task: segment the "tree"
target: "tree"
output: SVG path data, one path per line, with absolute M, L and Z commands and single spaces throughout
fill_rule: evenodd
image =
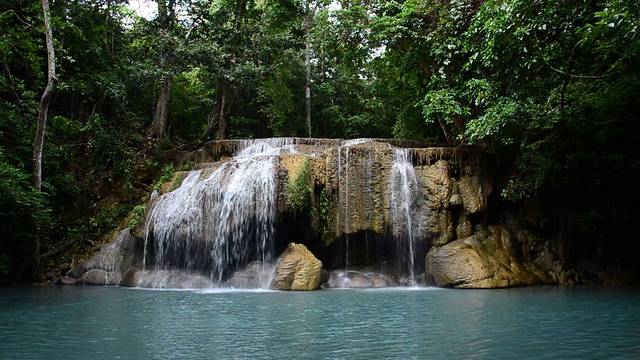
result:
M 302 37 L 298 33 L 300 13 L 297 3 L 290 1 L 256 2 L 240 0 L 226 0 L 213 3 L 201 3 L 194 7 L 195 24 L 192 33 L 192 42 L 198 53 L 194 55 L 198 67 L 204 70 L 202 75 L 208 75 L 214 97 L 212 110 L 209 114 L 205 131 L 202 137 L 204 141 L 216 138 L 223 139 L 229 136 L 268 136 L 272 134 L 297 134 L 297 126 L 292 126 L 291 118 L 297 119 L 295 112 L 297 101 L 291 95 L 299 80 L 293 77 L 299 70 L 294 57 Z M 284 119 L 289 123 L 283 124 Z
M 312 63 L 311 65 L 312 55 L 312 32 L 314 29 L 314 24 L 318 11 L 327 6 L 327 2 L 318 0 L 312 1 L 304 1 L 305 8 L 304 9 L 303 27 L 305 34 L 304 43 L 305 41 L 305 62 L 304 60 L 305 68 L 305 117 L 308 137 L 311 137 L 312 133 L 311 122 L 311 71 Z
M 45 37 L 47 56 L 47 73 L 48 79 L 46 87 L 41 97 L 38 118 L 38 124 L 34 146 L 34 174 L 33 185 L 39 191 L 41 191 L 42 179 L 42 154 L 47 121 L 47 114 L 50 102 L 54 92 L 58 80 L 56 76 L 56 67 L 53 35 L 51 25 L 51 12 L 48 0 L 41 0 L 45 30 Z
M 177 64 L 182 60 L 176 58 L 176 54 L 181 45 L 182 39 L 177 28 L 176 9 L 178 5 L 176 0 L 157 0 L 158 15 L 155 20 L 156 26 L 159 36 L 158 42 L 159 64 L 160 79 L 159 80 L 159 93 L 153 120 L 149 130 L 149 134 L 158 144 L 165 136 L 167 128 L 169 115 L 170 111 L 169 106 L 171 99 L 173 79 L 175 75 Z
M 224 0 L 204 8 L 200 15 L 205 19 L 198 29 L 200 35 L 205 37 L 204 41 L 213 41 L 219 49 L 211 55 L 219 54 L 220 59 L 212 59 L 215 69 L 217 85 L 215 104 L 207 120 L 207 126 L 203 136 L 204 139 L 211 139 L 215 136 L 218 140 L 225 139 L 233 100 L 232 74 L 236 67 L 236 62 L 249 59 L 242 59 L 242 50 L 246 49 L 247 43 L 250 39 L 247 32 L 249 28 L 247 23 L 254 10 L 254 3 L 243 0 Z
M 51 12 L 48 0 L 41 0 L 45 30 L 45 39 L 47 54 L 47 63 L 48 79 L 47 84 L 40 101 L 38 117 L 38 123 L 34 145 L 33 185 L 38 192 L 41 192 L 42 182 L 42 158 L 45 134 L 47 122 L 47 114 L 52 97 L 58 80 L 56 76 L 56 67 L 54 45 L 51 23 Z M 37 281 L 41 278 L 40 249 L 40 242 L 37 236 L 33 253 L 32 272 L 33 279 Z

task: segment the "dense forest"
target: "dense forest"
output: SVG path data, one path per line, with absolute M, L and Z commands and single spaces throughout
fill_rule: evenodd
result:
M 505 204 L 544 203 L 549 215 L 536 221 L 559 236 L 572 236 L 583 245 L 632 243 L 640 213 L 640 192 L 637 187 L 640 133 L 640 5 L 636 0 L 564 1 L 528 0 L 340 0 L 148 0 L 158 8 L 149 18 L 141 17 L 123 0 L 3 0 L 0 6 L 0 228 L 0 283 L 42 280 L 48 264 L 66 250 L 95 242 L 140 208 L 161 175 L 173 172 L 172 160 L 180 151 L 193 151 L 204 142 L 217 139 L 282 136 L 355 138 L 360 137 L 405 138 L 443 145 L 480 147 L 496 158 L 504 180 L 500 194 Z M 616 246 L 611 258 L 634 257 Z

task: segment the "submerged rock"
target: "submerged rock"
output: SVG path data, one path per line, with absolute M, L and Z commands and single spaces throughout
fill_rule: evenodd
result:
M 361 272 L 352 270 L 350 271 L 333 271 L 330 276 L 329 280 L 324 288 L 331 288 L 335 289 L 346 288 L 376 288 L 395 287 L 400 286 L 400 283 L 392 277 L 384 274 L 371 272 Z
M 201 274 L 188 272 L 181 270 L 147 270 L 131 269 L 124 278 L 121 285 L 127 286 L 160 289 L 202 289 L 214 287 L 214 285 L 210 278 Z
M 235 272 L 231 278 L 227 283 L 231 288 L 265 288 L 269 284 L 269 280 L 273 273 L 274 269 L 272 265 L 267 265 L 260 261 L 253 261 L 243 270 Z
M 319 260 L 302 244 L 290 243 L 276 264 L 275 274 L 270 287 L 276 290 L 314 290 L 318 289 L 323 281 L 323 273 L 322 262 Z

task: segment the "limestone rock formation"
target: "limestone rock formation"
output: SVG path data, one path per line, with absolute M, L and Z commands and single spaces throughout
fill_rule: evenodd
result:
M 319 260 L 302 244 L 290 243 L 287 248 L 278 261 L 276 266 L 275 275 L 271 283 L 271 288 L 277 290 L 315 290 L 319 288 L 323 280 L 323 272 L 322 262 Z
M 412 285 L 422 272 L 438 287 L 484 288 L 578 281 L 561 260 L 561 252 L 553 241 L 532 237 L 518 226 L 519 216 L 512 211 L 489 207 L 500 201 L 495 192 L 490 158 L 480 150 L 468 147 L 428 147 L 423 144 L 398 140 L 360 139 L 353 140 L 278 138 L 270 139 L 217 141 L 208 143 L 196 152 L 185 155 L 178 163 L 194 163 L 193 171 L 176 173 L 146 205 L 146 215 L 129 233 L 71 272 L 62 282 L 160 287 L 269 287 L 284 290 L 314 290 L 324 282 L 323 264 L 303 245 L 289 244 L 278 262 L 272 282 L 264 272 L 273 265 L 257 261 L 277 258 L 275 251 L 285 247 L 284 239 L 294 238 L 319 250 L 315 253 L 334 271 L 327 287 L 395 287 L 407 277 Z M 375 269 L 384 273 L 344 271 L 350 269 Z M 142 256 L 148 257 L 142 272 Z
M 449 163 L 444 160 L 439 160 L 429 166 L 423 166 L 416 170 L 422 179 L 423 186 L 428 197 L 429 206 L 434 209 L 440 209 L 448 207 L 448 201 L 451 196 L 452 186 L 452 182 Z
M 527 245 L 525 236 L 521 229 L 508 226 L 490 226 L 486 234 L 476 234 L 466 238 L 457 240 L 440 247 L 432 247 L 426 258 L 426 266 L 427 274 L 432 277 L 436 286 L 462 288 L 497 288 L 541 284 L 550 282 L 548 275 L 538 267 L 536 263 L 524 259 L 522 255 L 522 247 Z
M 64 284 L 110 285 L 120 285 L 125 276 L 127 271 L 141 262 L 141 242 L 135 237 L 131 235 L 129 227 L 121 232 L 116 241 L 101 248 L 100 252 L 79 266 L 73 269 L 64 277 L 59 281 Z

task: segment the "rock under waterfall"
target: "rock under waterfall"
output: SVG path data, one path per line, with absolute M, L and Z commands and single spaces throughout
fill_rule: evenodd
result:
M 468 148 L 430 147 L 411 141 L 372 139 L 339 140 L 326 139 L 275 138 L 269 139 L 213 141 L 193 153 L 184 154 L 181 161 L 196 163 L 192 171 L 177 173 L 147 205 L 145 219 L 89 260 L 71 271 L 63 282 L 71 283 L 168 288 L 239 287 L 313 290 L 324 283 L 323 288 L 431 285 L 454 287 L 495 287 L 554 282 L 550 267 L 558 266 L 552 246 L 533 253 L 530 249 L 540 249 L 539 240 L 514 223 L 497 223 L 488 210 L 494 186 L 487 156 L 477 149 Z

